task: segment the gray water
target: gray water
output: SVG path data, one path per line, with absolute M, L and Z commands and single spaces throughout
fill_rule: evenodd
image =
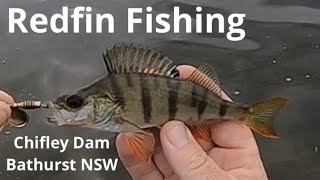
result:
M 279 116 L 275 126 L 280 136 L 280 140 L 269 140 L 256 136 L 267 171 L 271 179 L 320 179 L 320 130 L 319 112 L 320 96 L 319 92 L 320 44 L 320 1 L 280 0 L 244 0 L 239 3 L 229 0 L 172 1 L 126 0 L 117 1 L 113 0 L 106 2 L 102 0 L 87 1 L 81 0 L 0 0 L 0 88 L 12 94 L 16 100 L 35 99 L 54 99 L 59 95 L 91 82 L 105 73 L 102 54 L 106 47 L 110 47 L 114 44 L 123 42 L 147 45 L 161 51 L 179 63 L 197 64 L 204 62 L 214 65 L 219 76 L 223 88 L 236 102 L 251 103 L 277 96 L 286 96 L 291 99 L 290 104 Z M 26 135 L 30 137 L 48 135 L 52 138 L 70 138 L 74 136 L 81 136 L 87 138 L 109 138 L 113 140 L 115 135 L 108 133 L 84 129 L 66 127 L 58 128 L 48 125 L 45 118 L 49 112 L 43 111 L 30 111 L 31 123 L 24 129 L 7 129 L 0 134 L 0 179 L 40 179 L 95 179 L 131 179 L 121 164 L 116 172 L 9 172 L 5 171 L 6 159 L 12 157 L 19 160 L 24 160 L 35 157 L 41 160 L 62 160 L 77 159 L 84 157 L 95 157 L 116 158 L 117 154 L 114 146 L 109 150 L 75 150 L 69 149 L 62 154 L 54 150 L 16 150 L 13 144 L 14 137 Z M 127 34 L 127 8 L 152 6 L 155 12 L 171 13 L 173 6 L 180 6 L 181 11 L 194 14 L 194 10 L 197 5 L 201 5 L 204 11 L 227 15 L 235 12 L 247 14 L 243 27 L 246 32 L 246 39 L 239 42 L 233 42 L 226 40 L 224 36 L 213 34 L 146 34 L 143 26 L 133 34 Z M 31 33 L 27 34 L 18 33 L 8 34 L 8 8 L 17 7 L 23 8 L 27 13 L 27 17 L 35 13 L 43 13 L 48 16 L 61 11 L 62 6 L 74 7 L 79 6 L 93 6 L 93 13 L 112 13 L 116 20 L 115 24 L 116 28 L 114 34 L 72 34 L 55 34 L 51 32 L 40 34 Z

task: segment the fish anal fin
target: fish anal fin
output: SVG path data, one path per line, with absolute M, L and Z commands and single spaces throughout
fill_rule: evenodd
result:
M 115 46 L 111 49 L 108 49 L 105 54 L 103 54 L 104 61 L 107 69 L 109 73 L 120 74 L 137 73 L 158 75 L 168 77 L 178 77 L 179 73 L 175 65 L 172 60 L 165 56 L 161 53 L 154 50 L 148 48 L 144 48 L 140 46 L 128 45 L 123 44 L 121 45 Z
M 137 158 L 146 162 L 150 161 L 154 151 L 155 140 L 152 133 L 150 133 L 143 131 L 139 131 L 141 132 L 135 132 L 125 133 L 124 136 L 127 144 L 133 155 L 137 156 Z
M 207 123 L 198 123 L 194 124 L 189 124 L 187 125 L 193 135 L 196 139 L 201 139 L 205 141 L 211 141 L 211 130 Z
M 208 89 L 217 95 L 217 96 L 222 97 L 222 91 L 216 74 L 214 70 L 210 65 L 207 64 L 199 66 L 195 71 L 194 69 L 193 73 L 186 79 L 189 81 L 199 85 Z

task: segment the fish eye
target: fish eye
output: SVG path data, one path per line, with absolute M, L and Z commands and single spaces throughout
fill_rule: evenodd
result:
M 79 108 L 83 105 L 84 101 L 84 100 L 81 96 L 77 95 L 72 95 L 68 97 L 67 96 L 66 103 L 70 108 L 75 108 L 73 109 Z

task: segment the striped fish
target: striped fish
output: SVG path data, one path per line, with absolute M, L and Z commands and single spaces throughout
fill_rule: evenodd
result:
M 97 80 L 93 83 L 87 86 L 82 88 L 71 94 L 61 96 L 55 101 L 50 103 L 49 106 L 52 110 L 55 120 L 58 125 L 78 125 L 84 127 L 94 128 L 111 132 L 127 133 L 127 142 L 134 147 L 136 154 L 145 159 L 149 157 L 152 152 L 153 148 L 142 151 L 141 147 L 148 143 L 152 147 L 154 143 L 154 139 L 150 137 L 150 141 L 142 141 L 140 136 L 152 136 L 146 129 L 152 127 L 160 127 L 169 120 L 179 120 L 184 122 L 190 126 L 192 132 L 197 136 L 204 139 L 210 139 L 210 135 L 204 123 L 210 122 L 216 119 L 223 120 L 227 120 L 242 121 L 252 129 L 265 137 L 275 138 L 277 135 L 273 128 L 273 120 L 276 115 L 288 102 L 287 98 L 280 97 L 251 105 L 246 105 L 230 102 L 221 98 L 221 89 L 215 74 L 213 68 L 208 65 L 203 65 L 199 67 L 185 80 L 181 80 L 176 65 L 169 58 L 154 50 L 147 49 L 130 45 L 115 46 L 104 54 L 104 59 L 108 74 Z

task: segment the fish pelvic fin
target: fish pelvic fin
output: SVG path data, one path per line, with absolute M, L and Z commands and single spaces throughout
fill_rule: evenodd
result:
M 137 157 L 139 159 L 145 162 L 150 162 L 153 154 L 154 153 L 155 141 L 153 134 L 143 131 L 139 131 L 141 132 L 135 132 L 125 133 L 125 139 L 128 146 L 131 151 L 131 153 Z
M 280 97 L 263 102 L 254 104 L 253 106 L 249 108 L 249 114 L 247 118 L 245 120 L 245 124 L 251 128 L 251 129 L 265 137 L 272 138 L 278 138 L 278 136 L 273 127 L 274 121 L 275 116 L 279 113 L 288 102 L 289 100 L 288 98 Z
M 163 76 L 172 78 L 179 77 L 179 71 L 176 69 L 177 65 L 175 65 L 171 59 L 161 53 L 154 50 L 148 48 L 144 48 L 140 46 L 128 45 L 122 44 L 106 50 L 106 53 L 103 54 L 104 61 L 107 69 L 109 73 L 119 74 L 140 73 L 145 74 L 149 74 Z

